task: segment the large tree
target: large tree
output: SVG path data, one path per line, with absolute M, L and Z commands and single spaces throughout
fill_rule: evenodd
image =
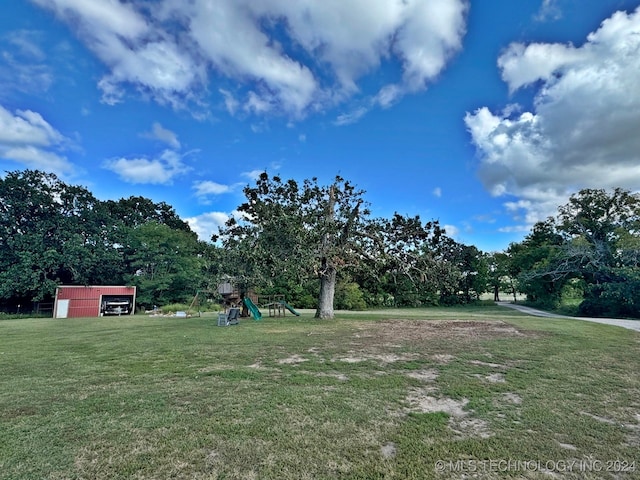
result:
M 0 299 L 7 301 L 38 301 L 51 297 L 59 283 L 75 283 L 79 284 L 104 283 L 118 276 L 122 269 L 121 259 L 115 246 L 115 232 L 104 205 L 83 187 L 66 184 L 52 174 L 36 171 L 27 170 L 20 172 L 9 172 L 0 182 Z
M 531 234 L 521 243 L 511 245 L 509 252 L 513 266 L 519 270 L 520 288 L 531 300 L 555 306 L 561 299 L 563 288 L 568 285 L 579 285 L 584 291 L 584 299 L 579 310 L 586 315 L 609 315 L 640 316 L 640 296 L 634 292 L 640 291 L 640 195 L 618 188 L 612 191 L 600 189 L 585 189 L 571 196 L 567 204 L 560 207 L 557 216 L 535 225 Z
M 270 176 L 264 171 L 257 180 L 255 186 L 247 186 L 244 190 L 247 201 L 238 208 L 240 218 L 232 218 L 220 232 L 224 248 L 239 259 L 244 273 L 271 283 L 278 277 L 284 274 L 295 277 L 305 277 L 312 273 L 318 278 L 320 285 L 316 318 L 334 318 L 334 299 L 338 272 L 358 260 L 358 246 L 369 211 L 365 207 L 363 192 L 341 177 L 337 177 L 330 185 L 324 186 L 319 184 L 317 179 L 306 180 L 301 184 L 293 180 L 284 181 L 279 176 Z

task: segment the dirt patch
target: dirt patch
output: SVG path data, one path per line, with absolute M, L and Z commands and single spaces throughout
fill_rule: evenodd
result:
M 468 399 L 457 400 L 445 397 L 440 398 L 431 396 L 426 393 L 430 393 L 422 389 L 411 389 L 406 399 L 409 404 L 408 411 L 418 413 L 429 413 L 444 412 L 451 416 L 462 417 L 468 414 L 462 408 L 468 404 Z
M 397 449 L 395 444 L 391 442 L 381 447 L 381 452 L 383 457 L 389 459 L 387 458 L 392 458 L 396 456 Z
M 302 363 L 308 361 L 308 359 L 306 359 L 300 356 L 300 355 L 295 354 L 291 356 L 283 359 L 278 360 L 279 365 L 280 364 L 287 365 L 294 365 Z
M 484 366 L 496 369 L 505 369 L 508 367 L 507 366 L 499 364 L 487 362 L 476 360 L 472 360 L 468 363 L 474 364 L 472 365 Z
M 566 450 L 577 451 L 577 447 L 571 444 L 559 442 L 556 443 L 562 448 Z
M 506 383 L 506 380 L 503 373 L 494 373 L 484 377 L 485 379 L 491 383 Z
M 454 433 L 457 439 L 474 438 L 488 438 L 492 436 L 492 434 L 486 421 L 475 418 L 463 418 L 453 417 L 449 419 L 449 427 Z
M 580 414 L 585 415 L 599 422 L 614 425 L 618 422 L 608 418 L 602 417 L 583 411 L 581 411 Z
M 424 382 L 432 382 L 436 380 L 438 376 L 438 371 L 433 369 L 423 370 L 408 373 L 407 376 Z
M 507 392 L 502 394 L 502 397 L 506 402 L 514 404 L 521 404 L 522 402 L 522 398 L 518 394 L 511 392 Z
M 332 361 L 336 361 L 348 363 L 358 363 L 370 360 L 377 361 L 386 364 L 394 363 L 400 361 L 410 361 L 421 357 L 419 354 L 364 354 L 366 355 L 339 357 L 333 358 Z
M 452 355 L 448 354 L 436 354 L 431 357 L 438 363 L 443 364 L 447 364 L 456 358 Z
M 486 421 L 481 419 L 472 417 L 472 411 L 463 410 L 470 401 L 465 398 L 458 400 L 452 398 L 431 396 L 433 389 L 428 388 L 414 389 L 410 390 L 406 400 L 409 404 L 408 411 L 418 413 L 431 413 L 442 412 L 449 415 L 448 426 L 457 440 L 468 438 L 489 438 L 492 434 Z
M 300 371 L 299 373 L 307 374 L 313 376 L 317 377 L 321 377 L 334 378 L 341 381 L 347 381 L 350 379 L 347 375 L 340 373 L 311 372 L 307 371 Z

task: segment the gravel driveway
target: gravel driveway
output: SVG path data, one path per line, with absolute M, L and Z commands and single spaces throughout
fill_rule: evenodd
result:
M 555 318 L 565 318 L 577 320 L 587 321 L 617 326 L 628 329 L 640 332 L 640 320 L 631 320 L 621 319 L 603 318 L 573 317 L 555 314 L 520 305 L 507 302 L 495 302 L 501 306 L 511 308 L 530 315 L 542 317 Z

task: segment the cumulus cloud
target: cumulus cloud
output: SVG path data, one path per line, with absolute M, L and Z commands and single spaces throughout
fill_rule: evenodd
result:
M 232 189 L 230 186 L 221 184 L 211 181 L 203 181 L 199 182 L 195 182 L 194 187 L 197 196 L 217 195 L 230 192 Z
M 71 142 L 46 121 L 39 113 L 28 110 L 16 110 L 15 115 L 0 105 L 0 158 L 16 162 L 28 168 L 41 170 L 55 173 L 61 176 L 72 174 L 74 170 L 73 166 L 62 153 Z
M 218 183 L 213 181 L 208 180 L 206 181 L 202 181 L 194 182 L 192 187 L 195 192 L 195 195 L 198 199 L 200 203 L 206 204 L 210 203 L 210 197 L 216 196 L 232 192 L 237 188 L 244 185 L 241 183 L 237 183 L 233 185 L 227 185 Z
M 109 72 L 97 83 L 103 94 L 102 100 L 109 105 L 119 103 L 125 95 L 125 86 L 129 85 L 152 97 L 160 103 L 180 106 L 191 97 L 191 89 L 202 84 L 204 76 L 204 65 L 197 63 L 185 44 L 181 44 L 169 31 L 156 25 L 153 18 L 144 10 L 145 2 L 95 1 L 87 2 L 83 0 L 30 0 L 35 4 L 52 11 L 56 16 L 68 24 L 93 53 L 106 65 Z
M 484 106 L 466 115 L 465 121 L 480 158 L 479 175 L 486 188 L 495 196 L 511 196 L 516 198 L 504 205 L 519 221 L 529 224 L 555 213 L 558 205 L 565 203 L 569 195 L 582 188 L 608 188 L 619 187 L 635 190 L 640 189 L 640 136 L 637 131 L 640 120 L 640 91 L 637 87 L 640 69 L 640 8 L 633 13 L 617 12 L 603 22 L 599 29 L 589 35 L 583 45 L 559 44 L 513 44 L 497 59 L 503 78 L 511 90 L 536 88 L 532 111 L 509 108 L 502 112 L 493 112 Z
M 197 234 L 200 240 L 205 241 L 210 241 L 212 236 L 213 235 L 218 233 L 218 228 L 224 226 L 225 222 L 231 217 L 227 213 L 221 212 L 208 212 L 194 217 L 186 218 L 185 220 L 193 231 Z
M 465 31 L 468 0 L 378 0 L 337 0 L 293 2 L 289 0 L 219 0 L 215 2 L 208 0 L 157 0 L 151 8 L 146 0 L 113 1 L 55 0 L 30 0 L 35 4 L 51 11 L 69 26 L 107 68 L 109 72 L 98 82 L 105 102 L 111 104 L 121 102 L 128 92 L 138 90 L 162 103 L 180 107 L 189 102 L 202 102 L 206 97 L 210 83 L 214 82 L 228 112 L 252 115 L 278 114 L 296 118 L 334 106 L 359 93 L 358 81 L 388 60 L 397 63 L 400 73 L 393 83 L 377 85 L 379 92 L 371 103 L 386 108 L 404 95 L 424 88 L 438 76 L 449 60 L 460 48 Z
M 171 184 L 175 178 L 191 170 L 184 162 L 180 154 L 171 150 L 166 150 L 157 158 L 126 158 L 122 157 L 108 160 L 103 163 L 103 168 L 115 172 L 124 182 L 135 184 Z

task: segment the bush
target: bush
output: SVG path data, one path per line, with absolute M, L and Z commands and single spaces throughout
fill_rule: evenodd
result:
M 347 283 L 342 283 L 338 284 L 336 291 L 334 303 L 336 309 L 351 310 L 363 310 L 367 308 L 364 298 L 364 296 L 358 284 L 353 282 L 349 282 Z
M 160 307 L 158 310 L 164 314 L 170 314 L 175 313 L 179 311 L 182 311 L 187 312 L 189 309 L 189 304 L 175 303 L 171 304 Z

